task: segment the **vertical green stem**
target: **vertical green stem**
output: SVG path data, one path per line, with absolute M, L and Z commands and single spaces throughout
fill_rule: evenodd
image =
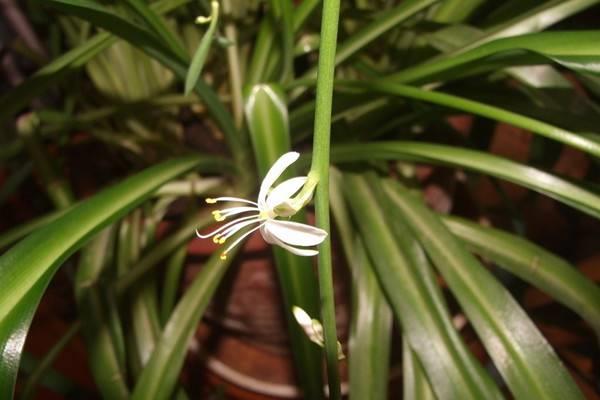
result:
M 316 221 L 318 227 L 330 232 L 329 209 L 329 179 L 330 133 L 332 101 L 337 35 L 340 4 L 339 0 L 324 0 L 321 30 L 321 42 L 319 54 L 315 118 L 313 157 L 310 175 L 317 176 L 319 183 L 316 189 L 315 203 Z M 341 399 L 337 353 L 337 336 L 336 329 L 331 256 L 331 242 L 329 236 L 320 246 L 318 258 L 319 267 L 318 272 L 320 287 L 321 311 L 324 333 L 326 358 L 330 399 Z
M 225 36 L 231 44 L 227 47 L 226 51 L 228 60 L 232 102 L 232 107 L 235 124 L 238 129 L 241 127 L 243 116 L 242 81 L 242 73 L 240 65 L 237 32 L 235 25 L 230 19 L 232 15 L 232 7 L 231 0 L 223 0 L 223 13 L 225 18 L 224 31 Z

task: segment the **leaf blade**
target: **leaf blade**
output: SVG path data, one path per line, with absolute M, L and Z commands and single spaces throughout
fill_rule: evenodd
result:
M 583 399 L 582 394 L 550 346 L 529 318 L 514 299 L 472 255 L 466 251 L 452 234 L 446 230 L 441 221 L 418 199 L 400 184 L 387 180 L 383 185 L 383 189 L 395 211 L 394 218 L 400 218 L 407 223 L 439 270 L 471 322 L 499 371 L 516 398 Z

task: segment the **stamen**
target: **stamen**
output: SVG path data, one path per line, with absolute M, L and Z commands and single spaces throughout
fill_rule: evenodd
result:
M 226 252 L 224 252 L 220 255 L 220 259 L 222 260 L 226 260 L 227 259 L 227 255 Z
M 239 207 L 232 207 L 220 210 L 218 210 L 219 214 L 226 218 L 229 218 L 230 216 L 239 214 L 247 212 L 259 212 L 259 209 L 256 207 L 241 206 Z
M 213 219 L 214 217 L 215 221 L 221 222 L 221 221 L 225 220 L 225 217 L 221 215 L 220 211 L 218 210 L 214 211 L 212 211 Z
M 254 218 L 256 219 L 251 219 L 244 222 L 241 222 L 230 227 L 224 231 L 219 235 L 219 243 L 222 244 L 230 237 L 248 226 L 262 221 L 260 218 Z
M 227 201 L 228 202 L 238 202 L 250 204 L 258 207 L 258 203 L 249 200 L 235 197 L 220 197 L 216 198 L 207 198 L 205 201 L 209 204 L 213 204 L 217 202 Z
M 196 228 L 196 235 L 200 238 L 205 239 L 214 236 L 214 235 L 219 233 L 238 223 L 254 218 L 256 218 L 256 215 L 250 215 L 252 216 L 241 217 L 223 225 L 215 230 L 206 235 L 204 235 L 200 234 L 198 230 Z
M 242 235 L 237 239 L 222 253 L 221 257 L 226 256 L 227 253 L 244 239 L 264 225 L 267 222 L 262 222 L 261 224 L 245 233 Z

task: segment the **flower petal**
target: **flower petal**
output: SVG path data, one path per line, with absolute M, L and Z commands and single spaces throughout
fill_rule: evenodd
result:
M 274 236 L 269 233 L 265 228 L 266 223 L 265 225 L 261 226 L 260 231 L 263 237 L 267 243 L 277 245 L 289 251 L 294 254 L 301 256 L 313 256 L 318 254 L 318 250 L 308 249 L 302 249 L 293 247 L 286 244 Z
M 299 158 L 299 153 L 295 152 L 289 152 L 282 155 L 273 165 L 269 170 L 266 175 L 261 184 L 261 185 L 258 197 L 258 203 L 260 208 L 266 206 L 266 196 L 268 191 L 285 170 L 288 167 L 293 163 Z
M 269 232 L 274 237 L 288 244 L 296 246 L 312 246 L 320 244 L 327 236 L 327 232 L 323 230 L 307 224 L 304 224 L 291 221 L 273 220 L 268 220 L 265 225 L 265 230 Z
M 269 209 L 273 209 L 278 205 L 291 198 L 294 194 L 300 190 L 308 178 L 309 177 L 297 177 L 289 179 L 276 186 L 266 197 L 266 204 Z

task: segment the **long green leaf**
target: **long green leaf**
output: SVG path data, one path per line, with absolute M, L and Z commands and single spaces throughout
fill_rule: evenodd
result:
M 375 40 L 411 17 L 438 2 L 440 0 L 409 0 L 402 2 L 397 6 L 391 10 L 384 12 L 373 21 L 362 28 L 341 43 L 335 55 L 335 65 L 339 65 L 350 58 Z M 302 77 L 309 80 L 317 77 L 317 68 L 315 67 L 306 72 Z M 294 92 L 293 97 L 298 97 L 307 88 L 305 87 Z
M 109 31 L 123 38 L 169 68 L 181 79 L 186 79 L 188 60 L 180 58 L 169 49 L 165 47 L 156 36 L 114 13 L 97 3 L 93 3 L 88 0 L 48 0 L 45 4 L 69 14 L 75 15 Z M 207 107 L 223 131 L 235 157 L 242 164 L 245 160 L 246 149 L 239 137 L 238 133 L 230 114 L 225 108 L 215 92 L 204 82 L 198 81 L 195 87 L 195 91 L 205 103 Z M 241 168 L 240 174 L 244 175 L 245 169 Z
M 168 161 L 148 169 L 123 181 L 119 184 L 70 209 L 55 221 L 30 235 L 0 257 L 0 290 L 3 294 L 0 299 L 0 398 L 11 398 L 19 361 L 27 331 L 38 303 L 49 281 L 65 259 L 79 248 L 95 233 L 140 203 L 165 182 L 195 167 L 214 164 L 214 160 L 191 157 L 186 157 Z
M 493 261 L 517 276 L 544 291 L 579 314 L 590 323 L 600 338 L 600 287 L 580 273 L 573 265 L 529 241 L 520 237 L 495 229 L 482 226 L 466 220 L 454 217 L 444 217 L 443 220 L 453 234 L 462 239 L 472 251 Z
M 436 22 L 445 23 L 458 23 L 468 18 L 473 11 L 482 4 L 486 0 L 446 0 L 435 10 L 433 18 Z
M 270 82 L 273 77 L 273 73 L 271 65 L 276 65 L 282 55 L 278 48 L 273 46 L 277 38 L 272 16 L 267 14 L 261 22 L 258 35 L 254 43 L 253 53 L 246 74 L 246 83 L 249 85 L 254 85 L 259 83 Z M 294 11 L 293 20 L 293 27 L 294 33 L 297 33 L 317 6 L 320 4 L 321 0 L 306 0 L 299 3 Z M 277 62 L 269 63 L 274 58 Z
M 444 226 L 437 216 L 404 187 L 388 179 L 382 186 L 390 203 L 389 211 L 393 220 L 402 220 L 410 226 L 410 231 L 415 235 L 439 270 L 481 339 L 498 370 L 517 399 L 584 399 L 582 394 L 550 346 L 527 315 L 510 294 L 461 244 Z
M 540 32 L 557 23 L 568 18 L 577 13 L 599 3 L 599 0 L 551 0 L 542 3 L 531 9 L 525 12 L 518 12 L 516 17 L 502 23 L 494 25 L 486 29 L 484 36 L 471 41 L 458 52 L 464 51 L 468 49 L 496 39 L 529 33 Z M 446 57 L 452 57 L 451 54 Z
M 108 228 L 99 234 L 88 245 L 83 248 L 75 283 L 75 290 L 85 343 L 89 356 L 89 364 L 96 383 L 102 396 L 107 399 L 128 399 L 129 391 L 126 379 L 125 351 L 122 330 L 119 324 L 117 329 L 111 316 L 113 310 L 99 284 L 100 276 L 104 269 L 112 260 L 112 250 L 114 246 L 114 229 Z
M 360 144 L 340 145 L 333 148 L 331 157 L 338 162 L 366 160 L 364 161 L 383 160 L 404 160 L 458 166 L 507 180 L 529 188 L 580 210 L 595 217 L 600 219 L 600 196 L 579 186 L 541 170 L 514 162 L 497 156 L 478 151 L 464 149 L 448 146 L 424 143 L 395 141 Z
M 145 1 L 139 0 L 121 0 L 125 3 L 138 15 L 151 30 L 158 37 L 163 41 L 164 45 L 168 47 L 176 53 L 181 58 L 187 58 L 187 53 L 181 42 L 175 34 L 173 34 L 166 24 L 161 18 L 161 16 L 150 7 Z
M 491 60 L 495 63 L 501 62 L 506 58 L 507 65 L 515 64 L 537 64 L 544 57 L 574 70 L 599 74 L 600 50 L 597 45 L 600 38 L 600 31 L 585 31 L 557 32 L 545 32 L 499 39 L 484 44 L 448 58 L 435 59 L 395 73 L 386 78 L 398 83 L 421 82 L 431 81 L 456 73 L 464 74 L 467 67 L 476 61 Z
M 409 343 L 405 336 L 403 336 L 403 398 L 409 400 L 435 400 L 436 398 L 430 384 L 418 358 L 414 351 L 410 347 Z
M 352 272 L 352 305 L 349 344 L 349 389 L 350 399 L 357 399 L 384 400 L 388 398 L 388 384 L 390 357 L 392 312 L 383 294 L 374 272 L 374 267 L 369 259 L 364 245 L 356 233 L 350 219 L 350 215 L 343 196 L 343 179 L 340 171 L 332 170 L 331 175 L 330 196 L 331 208 L 343 247 L 346 258 Z
M 296 256 L 280 248 L 273 248 L 275 259 L 286 310 L 286 316 L 296 371 L 306 398 L 318 399 L 323 397 L 323 383 L 321 374 L 315 374 L 314 370 L 319 370 L 321 364 L 319 351 L 308 339 L 304 332 L 294 319 L 291 312 L 292 306 L 299 306 L 311 315 L 318 315 L 318 299 L 317 282 L 312 272 L 310 259 Z M 249 92 L 245 99 L 245 114 L 257 163 L 259 176 L 264 177 L 272 164 L 283 154 L 291 149 L 287 108 L 282 91 L 277 85 L 258 84 L 248 88 Z M 305 216 L 301 212 L 297 221 L 304 222 Z
M 41 93 L 49 87 L 64 78 L 71 71 L 79 68 L 84 65 L 95 56 L 115 43 L 117 39 L 108 33 L 103 32 L 96 35 L 81 45 L 71 50 L 55 59 L 50 63 L 39 70 L 30 78 L 16 88 L 0 98 L 0 121 L 4 121 L 11 116 L 26 104 L 30 100 Z M 160 0 L 150 6 L 158 13 L 162 14 L 166 13 L 192 0 Z
M 409 86 L 396 84 L 385 80 L 380 81 L 360 82 L 342 82 L 342 85 L 363 87 L 368 90 L 421 100 L 465 111 L 507 123 L 530 131 L 579 149 L 600 158 L 600 142 L 596 141 L 562 128 L 557 127 L 547 123 L 497 107 L 461 97 L 431 90 L 427 90 Z
M 196 51 L 193 56 L 185 81 L 185 88 L 184 90 L 185 94 L 189 94 L 195 86 L 199 78 L 206 60 L 214 35 L 219 17 L 219 3 L 213 0 L 211 10 L 210 23 L 208 28 L 201 40 Z
M 401 222 L 391 224 L 383 203 L 379 187 L 370 184 L 374 179 L 373 175 L 369 177 L 345 174 L 343 179 L 345 196 L 361 236 L 366 246 L 382 288 L 390 303 L 397 319 L 412 348 L 418 356 L 438 397 L 442 399 L 500 399 L 501 395 L 493 382 L 467 348 L 454 328 L 449 314 L 427 258 L 419 244 Z
M 168 399 L 173 394 L 188 347 L 189 343 L 195 332 L 198 324 L 229 265 L 238 249 L 231 250 L 228 260 L 221 260 L 219 253 L 215 253 L 203 267 L 177 305 L 165 327 L 152 355 L 142 372 L 135 386 L 131 400 L 143 400 Z

